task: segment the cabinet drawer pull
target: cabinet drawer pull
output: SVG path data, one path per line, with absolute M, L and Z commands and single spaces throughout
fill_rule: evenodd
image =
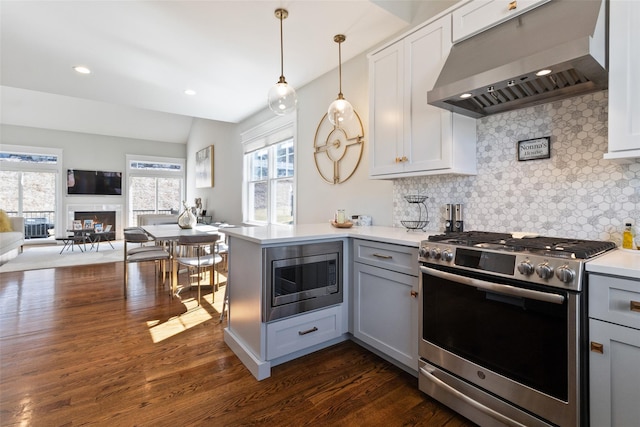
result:
M 631 300 L 630 303 L 630 310 L 636 312 L 640 312 L 640 301 L 635 301 Z
M 595 342 L 591 342 L 590 344 L 590 348 L 592 352 L 603 354 L 603 344 Z
M 514 10 L 517 8 L 517 1 L 513 1 L 509 3 L 508 8 L 509 11 Z
M 392 259 L 392 256 L 388 255 L 378 254 L 379 253 L 374 253 L 371 255 L 378 258 L 387 259 Z
M 417 298 L 418 294 L 418 293 L 419 292 L 415 291 L 412 290 L 410 294 L 411 294 L 411 297 L 416 298 Z
M 310 329 L 305 331 L 298 331 L 298 333 L 300 336 L 308 334 L 313 332 L 318 331 L 318 328 L 316 327 L 314 327 Z

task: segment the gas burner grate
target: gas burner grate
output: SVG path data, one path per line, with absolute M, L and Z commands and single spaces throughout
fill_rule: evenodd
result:
M 475 246 L 481 248 L 514 252 L 537 252 L 549 257 L 562 258 L 589 259 L 616 248 L 616 243 L 605 241 L 595 241 L 541 236 L 517 238 L 508 233 L 502 233 L 478 231 L 470 231 L 466 232 L 453 232 L 429 236 L 427 241 L 438 242 L 461 246 Z
M 594 241 L 573 239 L 559 238 L 538 236 L 536 237 L 527 237 L 520 239 L 510 239 L 505 241 L 505 245 L 509 245 L 516 246 L 525 250 L 545 251 L 547 255 L 552 256 L 556 255 L 567 257 L 571 256 L 578 259 L 589 259 L 615 248 L 616 244 L 612 242 L 604 241 Z
M 511 239 L 513 235 L 506 233 L 502 233 L 479 231 L 467 231 L 465 232 L 452 232 L 444 234 L 434 235 L 429 235 L 428 240 L 434 242 L 439 242 L 469 246 L 471 246 L 482 243 L 494 243 L 499 244 L 506 240 Z

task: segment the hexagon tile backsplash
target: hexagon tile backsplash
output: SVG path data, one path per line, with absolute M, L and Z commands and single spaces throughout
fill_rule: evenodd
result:
M 428 196 L 427 202 L 430 223 L 427 229 L 443 231 L 446 203 L 460 203 L 464 204 L 463 217 L 465 230 L 476 230 L 502 232 L 531 232 L 549 236 L 597 240 L 610 240 L 620 244 L 625 222 L 631 221 L 640 234 L 640 159 L 628 164 L 622 164 L 602 159 L 607 149 L 607 90 L 591 94 L 486 117 L 477 121 L 477 176 L 441 175 L 396 179 L 393 186 L 394 210 L 394 225 L 400 227 L 402 219 L 412 219 L 415 207 L 408 204 L 403 197 L 408 194 L 422 194 Z M 518 162 L 516 150 L 517 141 L 536 138 L 551 136 L 551 158 Z

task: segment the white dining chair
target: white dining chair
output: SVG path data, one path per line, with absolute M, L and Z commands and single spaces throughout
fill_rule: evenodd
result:
M 178 242 L 178 253 L 182 253 L 176 258 L 178 265 L 186 266 L 188 270 L 195 269 L 197 274 L 198 297 L 197 298 L 198 305 L 200 305 L 201 295 L 201 273 L 203 269 L 209 269 L 210 273 L 210 284 L 213 288 L 212 295 L 215 295 L 215 291 L 218 285 L 218 277 L 215 271 L 215 266 L 223 260 L 222 256 L 217 251 L 218 234 L 208 234 L 204 235 L 190 235 L 180 236 Z M 213 278 L 215 274 L 216 278 L 215 283 Z

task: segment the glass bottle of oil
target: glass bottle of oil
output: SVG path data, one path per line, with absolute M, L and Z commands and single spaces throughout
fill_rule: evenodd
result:
M 623 248 L 628 249 L 635 249 L 634 246 L 634 231 L 631 223 L 626 223 L 625 226 L 625 230 L 623 231 L 622 246 Z

